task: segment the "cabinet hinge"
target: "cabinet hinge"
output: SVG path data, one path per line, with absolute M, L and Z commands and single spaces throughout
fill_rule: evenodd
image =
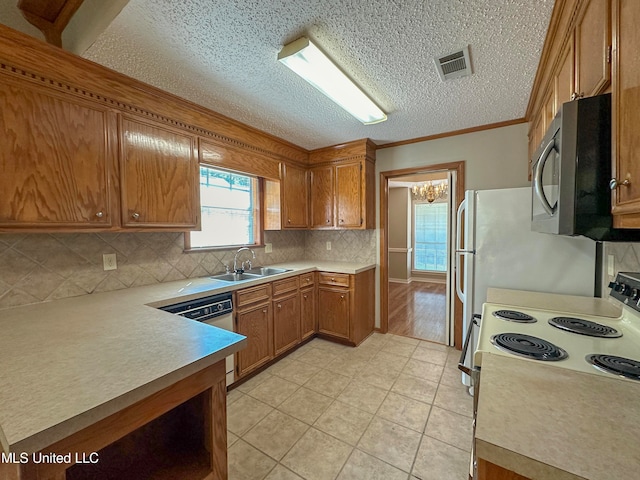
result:
M 607 63 L 611 63 L 612 59 L 612 47 L 610 44 L 607 48 L 607 50 L 606 59 Z
M 360 225 L 364 224 L 363 223 L 363 218 L 361 218 L 360 221 Z

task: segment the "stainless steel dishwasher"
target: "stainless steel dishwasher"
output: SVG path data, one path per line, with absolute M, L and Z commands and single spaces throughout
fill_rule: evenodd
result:
M 229 331 L 233 331 L 233 305 L 231 293 L 223 293 L 161 307 L 159 309 L 194 320 L 200 321 Z M 228 386 L 234 382 L 234 372 L 235 368 L 234 355 L 231 355 L 226 358 L 226 384 Z

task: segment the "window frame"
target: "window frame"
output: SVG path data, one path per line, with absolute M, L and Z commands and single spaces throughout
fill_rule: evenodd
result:
M 189 253 L 215 251 L 235 249 L 243 247 L 258 248 L 264 246 L 264 220 L 263 216 L 264 210 L 264 179 L 260 177 L 244 172 L 221 168 L 218 166 L 200 162 L 198 169 L 198 184 L 199 188 L 198 193 L 200 199 L 200 168 L 203 167 L 235 175 L 239 175 L 251 178 L 255 183 L 255 189 L 253 189 L 253 197 L 252 202 L 254 206 L 253 213 L 253 230 L 254 242 L 249 244 L 241 244 L 197 247 L 191 245 L 191 231 L 184 232 L 184 252 Z M 202 205 L 199 201 L 199 210 L 198 214 L 200 219 L 202 218 Z M 202 224 L 200 221 L 200 230 L 196 230 L 201 232 Z

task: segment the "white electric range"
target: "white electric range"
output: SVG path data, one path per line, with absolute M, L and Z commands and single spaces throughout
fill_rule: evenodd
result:
M 471 336 L 468 332 L 459 365 L 460 370 L 472 377 L 470 392 L 474 397 L 473 413 L 474 442 L 472 446 L 469 479 L 476 478 L 477 465 L 475 455 L 475 421 L 477 414 L 483 354 L 488 353 L 509 356 L 517 356 L 531 362 L 542 362 L 550 366 L 610 377 L 629 382 L 640 382 L 640 273 L 619 273 L 615 281 L 610 284 L 612 301 L 623 308 L 620 317 L 576 314 L 569 309 L 561 311 L 556 306 L 555 310 L 540 308 L 527 308 L 494 303 L 484 303 L 481 319 L 474 319 L 474 323 L 480 327 L 478 344 L 473 356 L 473 365 L 470 369 L 463 364 Z
M 514 355 L 536 362 L 545 362 L 552 366 L 606 376 L 616 376 L 627 381 L 640 381 L 640 274 L 620 273 L 612 285 L 611 297 L 622 304 L 622 315 L 617 318 L 580 314 L 564 311 L 514 307 L 489 303 L 484 305 L 480 328 L 478 345 L 474 355 L 474 367 L 481 369 L 483 353 Z

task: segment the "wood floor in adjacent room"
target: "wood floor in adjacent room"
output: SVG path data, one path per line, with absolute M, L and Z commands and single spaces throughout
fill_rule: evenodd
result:
M 446 284 L 415 282 L 409 284 L 389 283 L 389 333 L 432 341 L 439 343 L 445 343 L 446 309 Z

